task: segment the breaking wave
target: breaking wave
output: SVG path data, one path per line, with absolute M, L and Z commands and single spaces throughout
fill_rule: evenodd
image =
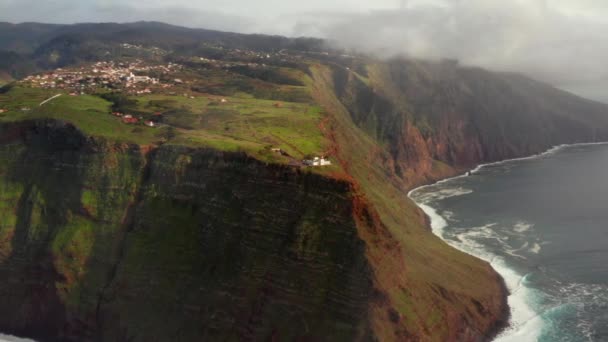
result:
M 539 339 L 549 341 L 569 341 L 566 329 L 579 331 L 583 335 L 571 341 L 594 341 L 594 322 L 578 319 L 589 310 L 598 310 L 597 305 L 607 306 L 604 311 L 608 312 L 608 286 L 602 285 L 574 284 L 544 284 L 543 291 L 536 288 L 537 271 L 523 274 L 507 263 L 504 257 L 497 254 L 489 246 L 495 246 L 506 255 L 526 260 L 525 254 L 536 255 L 540 253 L 545 242 L 529 238 L 533 235 L 534 225 L 528 222 L 518 221 L 508 229 L 496 229 L 499 223 L 489 223 L 483 226 L 452 229 L 453 224 L 458 223 L 453 212 L 447 211 L 440 213 L 432 206 L 433 202 L 451 197 L 469 194 L 474 191 L 460 187 L 450 187 L 452 181 L 480 172 L 483 168 L 517 161 L 534 159 L 553 154 L 568 146 L 604 145 L 608 143 L 588 143 L 556 146 L 541 154 L 480 165 L 468 173 L 409 191 L 408 195 L 430 218 L 432 232 L 454 247 L 488 262 L 503 278 L 510 293 L 508 299 L 511 315 L 509 327 L 498 336 L 495 341 L 506 342 L 538 341 Z M 575 327 L 558 327 L 556 321 L 562 322 L 565 315 L 576 315 L 571 321 L 577 322 Z M 539 268 L 538 273 L 544 272 Z M 442 188 L 437 185 L 447 186 Z
M 449 225 L 445 218 L 438 214 L 436 209 L 422 202 L 416 202 L 421 209 L 430 217 L 432 231 L 449 244 L 461 250 L 488 262 L 502 276 L 509 291 L 508 303 L 511 313 L 511 319 L 510 326 L 497 337 L 496 341 L 507 342 L 536 341 L 540 335 L 543 325 L 543 321 L 535 310 L 529 304 L 529 299 L 536 295 L 534 290 L 526 286 L 526 275 L 522 275 L 508 266 L 504 258 L 492 253 L 479 240 L 492 239 L 501 244 L 505 243 L 492 228 L 498 224 L 492 223 L 483 226 L 470 228 L 466 232 L 453 234 L 444 229 Z M 419 201 L 414 194 L 413 199 Z

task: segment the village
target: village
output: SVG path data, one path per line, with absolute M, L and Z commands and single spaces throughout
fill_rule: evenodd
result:
M 158 78 L 149 76 L 150 74 L 159 75 L 168 75 L 182 69 L 181 65 L 172 63 L 155 65 L 148 64 L 140 60 L 136 60 L 132 62 L 98 62 L 90 65 L 73 68 L 59 68 L 53 71 L 41 74 L 29 76 L 22 81 L 23 84 L 39 88 L 68 90 L 72 96 L 93 93 L 100 88 L 119 90 L 131 95 L 149 94 L 156 90 L 168 89 L 183 82 L 179 79 L 173 79 L 169 82 L 162 83 Z
M 235 67 L 246 67 L 254 69 L 267 67 L 267 63 L 272 64 L 292 61 L 302 58 L 302 56 L 292 55 L 280 51 L 275 53 L 263 53 L 237 49 L 228 51 L 232 58 L 218 60 L 200 56 L 187 59 L 163 63 L 146 62 L 140 59 L 125 61 L 106 61 L 68 68 L 59 68 L 52 71 L 30 76 L 19 82 L 26 87 L 54 90 L 69 96 L 96 95 L 107 93 L 119 93 L 128 96 L 140 96 L 152 94 L 161 94 L 171 96 L 183 95 L 191 99 L 195 98 L 189 87 L 190 63 L 197 61 L 198 68 L 225 69 Z M 123 124 L 153 128 L 172 127 L 171 123 L 163 119 L 162 111 L 143 115 L 137 111 L 125 111 L 114 110 L 109 113 L 118 119 Z M 272 151 L 283 156 L 291 161 L 291 165 L 298 167 L 326 167 L 333 164 L 325 155 L 308 155 L 303 158 L 294 158 L 276 146 Z M 223 106 L 229 104 L 229 99 L 219 96 L 212 96 L 213 102 Z M 59 94 L 40 103 L 41 106 L 59 96 Z M 283 108 L 282 102 L 275 102 L 272 107 Z M 141 48 L 137 46 L 123 46 L 127 48 Z M 22 108 L 21 111 L 29 111 L 31 108 Z M 7 110 L 0 108 L 0 115 Z
M 297 161 L 292 165 L 297 166 L 303 166 L 316 167 L 331 166 L 332 162 L 325 156 L 319 156 L 311 157 L 313 156 L 308 156 L 301 161 Z M 280 148 L 276 147 L 270 149 L 272 152 L 283 156 L 291 158 L 291 157 L 287 152 Z

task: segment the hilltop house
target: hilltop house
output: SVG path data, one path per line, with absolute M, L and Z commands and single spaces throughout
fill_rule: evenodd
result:
M 328 166 L 332 164 L 330 160 L 323 157 L 319 158 L 315 157 L 315 158 L 313 161 L 313 166 Z
M 137 76 L 132 73 L 131 72 L 127 78 L 128 81 L 135 83 L 153 83 L 153 84 L 157 83 L 157 80 L 148 76 Z
M 128 124 L 134 124 L 138 123 L 139 120 L 131 115 L 127 115 L 129 114 L 125 115 L 122 118 L 123 123 Z
M 314 159 L 310 160 L 303 160 L 303 164 L 307 166 L 319 167 L 320 166 L 328 166 L 332 165 L 331 161 L 325 157 L 314 157 Z

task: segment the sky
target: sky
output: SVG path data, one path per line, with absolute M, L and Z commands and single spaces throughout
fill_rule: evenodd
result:
M 454 58 L 465 64 L 503 71 L 517 71 L 591 98 L 608 101 L 608 51 L 608 1 L 603 0 L 327 0 L 288 1 L 284 0 L 212 0 L 198 1 L 176 0 L 169 1 L 153 0 L 0 0 L 0 21 L 19 22 L 30 21 L 60 23 L 91 22 L 126 22 L 142 20 L 156 20 L 178 25 L 250 33 L 261 33 L 328 38 L 341 46 L 388 57 L 398 54 L 421 58 Z

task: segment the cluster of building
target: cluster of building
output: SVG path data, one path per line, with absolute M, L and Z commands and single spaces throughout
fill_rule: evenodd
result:
M 149 127 L 156 127 L 157 125 L 154 121 L 150 120 L 145 120 L 141 117 L 137 118 L 130 114 L 125 114 L 118 112 L 114 112 L 111 114 L 121 119 L 122 122 L 126 124 L 137 124 L 141 122 L 145 125 Z
M 125 43 L 124 43 L 120 45 L 122 48 L 131 50 L 144 51 L 150 53 L 154 55 L 162 56 L 167 54 L 167 51 L 164 50 L 160 48 L 152 46 L 153 47 L 146 47 L 141 45 L 137 45 Z
M 277 52 L 266 52 L 244 49 L 226 49 L 220 46 L 209 45 L 210 48 L 222 50 L 223 55 L 221 60 L 204 57 L 196 57 L 188 59 L 189 62 L 196 62 L 203 63 L 213 68 L 222 68 L 241 67 L 245 66 L 251 68 L 263 68 L 269 65 L 301 61 L 304 57 L 303 55 L 293 51 L 282 50 Z
M 151 120 L 146 120 L 142 117 L 137 118 L 130 114 L 124 114 L 117 112 L 113 112 L 112 115 L 121 118 L 122 122 L 130 125 L 137 124 L 141 122 L 145 125 L 149 127 L 156 127 L 156 122 L 155 122 Z
M 122 89 L 131 94 L 145 94 L 152 93 L 154 88 L 166 89 L 174 84 L 163 84 L 156 78 L 145 75 L 148 74 L 169 74 L 182 69 L 182 66 L 173 63 L 158 65 L 150 65 L 145 63 L 138 59 L 137 61 L 120 63 L 114 62 L 99 62 L 91 65 L 78 68 L 63 69 L 59 68 L 52 72 L 27 77 L 24 82 L 32 86 L 48 89 L 66 89 L 72 91 L 72 95 L 82 94 L 98 88 Z
M 315 157 L 311 159 L 306 159 L 302 160 L 301 164 L 297 163 L 297 161 L 294 165 L 312 166 L 315 167 L 328 166 L 332 165 L 332 162 L 327 157 L 323 156 L 319 157 Z M 275 153 L 287 157 L 291 157 L 288 153 L 280 148 L 271 148 L 270 150 Z
M 324 157 L 315 157 L 312 159 L 307 159 L 302 161 L 302 163 L 306 166 L 311 166 L 315 167 L 324 166 L 328 166 L 332 165 L 331 161 L 328 158 Z
M 210 66 L 214 68 L 229 68 L 234 67 L 245 66 L 250 68 L 254 68 L 265 67 L 266 65 L 262 63 L 258 63 L 249 61 L 241 61 L 219 60 L 211 59 L 203 57 L 198 57 L 199 61 Z

